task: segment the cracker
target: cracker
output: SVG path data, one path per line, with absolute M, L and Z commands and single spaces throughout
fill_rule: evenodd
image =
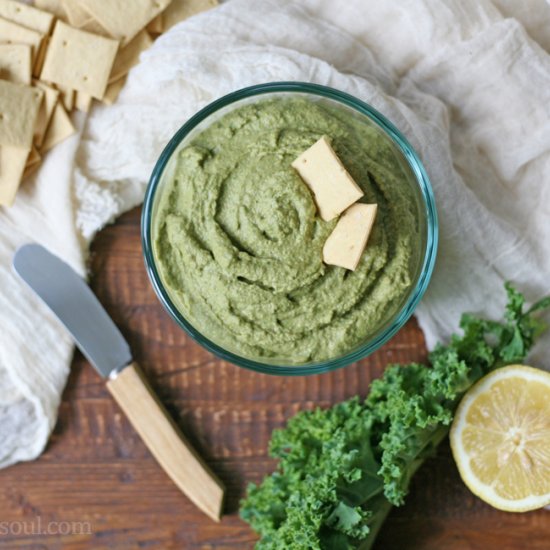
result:
M 32 58 L 33 64 L 39 51 L 43 36 L 40 32 L 34 31 L 4 18 L 0 17 L 0 43 L 5 44 L 12 44 L 16 43 L 29 45 L 32 49 Z
M 141 31 L 125 46 L 119 50 L 115 59 L 108 82 L 111 83 L 126 75 L 132 67 L 138 64 L 140 54 L 151 46 L 153 42 L 149 35 L 146 31 Z
M 33 147 L 27 158 L 23 174 L 22 179 L 26 178 L 36 171 L 39 167 L 41 163 L 42 158 L 35 147 Z
M 49 43 L 49 36 L 45 36 L 42 41 L 37 54 L 35 57 L 32 71 L 32 75 L 37 78 L 40 74 L 44 61 L 47 50 Z
M 41 155 L 39 154 L 37 149 L 33 146 L 27 157 L 26 164 L 27 166 L 33 164 L 41 159 Z
M 194 15 L 212 8 L 218 6 L 218 0 L 173 0 L 162 15 L 163 19 L 163 26 L 162 31 L 164 32 L 168 30 L 176 24 Z
M 107 105 L 111 105 L 115 103 L 117 99 L 120 92 L 124 86 L 126 82 L 126 75 L 118 80 L 109 84 L 107 88 L 104 96 L 102 102 Z
M 89 16 L 87 20 L 78 27 L 79 29 L 106 37 L 111 38 L 109 34 L 93 17 Z
M 68 21 L 72 26 L 77 27 L 81 27 L 90 17 L 86 10 L 85 11 L 77 0 L 62 0 L 62 4 L 67 14 Z
M 52 87 L 40 81 L 34 81 L 33 84 L 44 91 L 44 97 L 39 112 L 35 128 L 33 142 L 38 148 L 42 145 L 47 129 L 57 103 L 60 92 Z
M 44 140 L 40 149 L 40 154 L 44 154 L 55 146 L 75 133 L 75 129 L 68 114 L 64 109 L 61 103 L 57 102 L 53 115 L 48 126 Z
M 29 45 L 21 44 L 6 44 L 0 46 L 0 78 L 12 82 L 29 85 L 31 82 L 31 56 L 32 50 Z
M 149 33 L 158 35 L 162 33 L 163 31 L 163 15 L 162 13 L 155 17 L 154 19 L 150 21 L 146 27 L 146 31 Z
M 0 17 L 18 24 L 27 28 L 38 32 L 43 35 L 47 35 L 50 31 L 53 24 L 54 16 L 50 13 L 41 10 L 23 3 L 12 0 L 0 0 Z
M 56 84 L 56 88 L 60 91 L 59 99 L 63 105 L 66 111 L 69 112 L 73 109 L 74 105 L 75 95 L 75 91 L 68 87 Z
M 54 15 L 59 19 L 66 21 L 68 20 L 67 14 L 61 0 L 34 0 L 34 4 L 36 8 L 52 13 Z
M 121 40 L 123 46 L 126 44 L 151 21 L 158 15 L 166 9 L 171 0 L 132 0 L 130 8 L 127 0 L 80 0 L 80 5 L 93 17 L 115 38 Z
M 62 22 L 58 21 L 54 30 L 41 74 L 41 80 L 50 81 L 90 95 L 95 98 L 99 99 L 103 97 L 118 48 L 118 42 L 113 40 L 70 27 Z
M 27 149 L 9 146 L 0 145 L 0 205 L 11 206 L 13 203 L 22 178 L 29 153 Z
M 90 108 L 93 98 L 89 95 L 82 92 L 75 92 L 75 108 L 83 112 L 88 112 Z
M 16 147 L 22 148 L 30 150 L 32 146 L 34 131 L 40 106 L 44 92 L 41 90 L 32 87 L 0 80 L 0 145 Z

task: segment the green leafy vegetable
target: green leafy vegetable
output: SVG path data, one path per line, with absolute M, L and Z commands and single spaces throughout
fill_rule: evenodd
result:
M 258 486 L 250 484 L 246 499 L 241 502 L 241 515 L 261 536 L 256 550 L 334 550 L 369 549 L 391 506 L 403 504 L 412 475 L 447 434 L 460 398 L 471 385 L 494 368 L 522 361 L 544 327 L 532 314 L 550 306 L 550 298 L 543 299 L 524 312 L 524 297 L 507 283 L 508 302 L 503 322 L 488 321 L 465 314 L 461 320 L 462 336 L 452 336 L 449 345 L 439 345 L 429 356 L 430 367 L 419 364 L 389 366 L 381 379 L 374 381 L 365 402 L 354 398 L 325 410 L 303 411 L 288 421 L 286 428 L 274 431 L 270 445 L 270 455 L 280 460 L 277 469 Z

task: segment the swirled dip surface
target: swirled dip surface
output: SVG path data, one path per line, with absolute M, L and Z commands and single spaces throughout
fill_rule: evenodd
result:
M 388 142 L 348 111 L 301 99 L 268 99 L 237 108 L 208 127 L 179 152 L 174 174 L 162 189 L 153 227 L 155 257 L 161 278 L 178 309 L 204 336 L 242 356 L 296 363 L 337 357 L 359 345 L 400 306 L 416 272 L 420 250 L 420 242 L 417 201 Z M 330 136 L 336 153 L 365 194 L 361 202 L 378 203 L 378 214 L 366 249 L 355 272 L 322 264 L 322 247 L 337 221 L 322 222 L 310 192 L 290 163 L 324 134 Z

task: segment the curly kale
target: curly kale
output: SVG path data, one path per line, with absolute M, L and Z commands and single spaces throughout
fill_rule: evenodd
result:
M 261 537 L 256 550 L 334 550 L 369 549 L 391 506 L 403 504 L 413 474 L 447 434 L 460 398 L 473 383 L 493 369 L 523 360 L 545 325 L 532 314 L 550 307 L 550 297 L 541 300 L 525 311 L 523 296 L 507 283 L 508 302 L 503 322 L 488 321 L 466 314 L 461 319 L 462 336 L 454 335 L 448 345 L 438 345 L 429 356 L 429 366 L 418 364 L 389 366 L 380 380 L 375 380 L 365 401 L 354 398 L 325 410 L 302 411 L 292 418 L 284 429 L 274 430 L 270 446 L 270 455 L 280 460 L 277 469 L 258 486 L 251 483 L 246 499 L 241 502 L 241 516 Z

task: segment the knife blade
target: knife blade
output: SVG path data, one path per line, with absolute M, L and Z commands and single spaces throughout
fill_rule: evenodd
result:
M 23 280 L 45 303 L 67 329 L 83 354 L 103 378 L 107 378 L 131 363 L 132 359 L 130 348 L 120 332 L 89 287 L 73 270 L 70 266 L 38 244 L 29 244 L 18 249 L 14 255 L 13 264 L 15 270 Z
M 133 360 L 129 345 L 86 283 L 69 265 L 40 245 L 34 243 L 23 246 L 16 251 L 13 260 L 13 267 L 22 280 L 37 294 L 67 329 L 84 355 L 107 382 L 107 387 L 153 455 L 178 487 L 186 494 L 195 505 L 213 519 L 219 521 L 223 504 L 224 488 L 222 484 L 192 447 L 156 396 L 141 370 Z

